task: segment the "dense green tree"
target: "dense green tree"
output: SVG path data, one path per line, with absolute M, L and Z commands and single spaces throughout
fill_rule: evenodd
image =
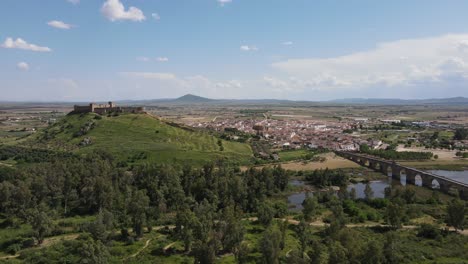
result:
M 104 264 L 109 263 L 110 255 L 108 249 L 100 241 L 96 241 L 91 238 L 86 239 L 82 239 L 80 245 L 77 249 L 80 255 L 80 259 L 79 263 L 83 263 Z
M 464 223 L 468 210 L 467 210 L 465 202 L 459 199 L 453 199 L 451 200 L 447 207 L 447 214 L 446 221 L 447 225 L 454 227 L 456 230 L 459 229 L 463 230 L 464 226 Z
M 464 128 L 459 128 L 455 130 L 454 137 L 455 140 L 464 140 L 468 138 L 468 129 Z
M 279 229 L 281 233 L 281 239 L 280 246 L 281 250 L 283 250 L 286 244 L 287 230 L 289 225 L 289 221 L 287 220 L 282 220 L 277 224 L 279 225 Z
M 329 260 L 328 264 L 334 264 L 336 263 L 345 264 L 349 263 L 347 256 L 347 250 L 337 241 L 331 241 L 329 245 L 328 244 Z
M 353 228 L 342 228 L 336 236 L 336 240 L 339 241 L 342 246 L 346 249 L 346 254 L 347 258 L 350 263 L 360 263 L 361 256 L 365 249 L 364 248 L 365 245 L 361 236 L 360 232 Z
M 190 251 L 194 238 L 194 230 L 197 225 L 198 220 L 193 212 L 187 208 L 181 209 L 177 212 L 176 219 L 176 231 L 179 237 L 183 242 L 185 251 L 188 252 Z
M 137 237 L 141 237 L 143 234 L 143 228 L 147 220 L 147 212 L 149 205 L 149 198 L 146 194 L 146 190 L 136 190 L 132 192 L 132 195 L 128 204 L 128 208 L 127 210 L 131 218 L 133 229 Z
M 335 200 L 336 201 L 333 201 L 330 207 L 331 211 L 332 211 L 332 215 L 330 224 L 327 229 L 328 234 L 333 235 L 337 234 L 346 224 L 346 218 L 344 213 L 343 208 L 339 202 Z
M 313 264 L 324 264 L 328 263 L 328 250 L 326 246 L 322 243 L 321 242 L 316 240 L 312 240 L 312 243 L 311 250 L 307 252 L 310 259 L 310 263 Z
M 411 186 L 406 186 L 404 189 L 402 194 L 401 195 L 401 196 L 405 201 L 408 205 L 409 204 L 415 203 L 416 199 L 416 190 Z
M 379 241 L 369 241 L 365 247 L 364 248 L 364 252 L 362 256 L 361 263 L 364 264 L 383 264 L 385 260 L 385 258 L 383 252 L 383 248 Z
M 402 223 L 405 216 L 405 211 L 403 206 L 398 204 L 399 203 L 391 202 L 390 203 L 387 207 L 386 213 L 385 217 L 388 224 L 394 228 L 396 229 L 402 227 Z
M 263 258 L 263 262 L 267 264 L 278 264 L 281 250 L 280 246 L 281 238 L 281 233 L 275 225 L 270 225 L 265 231 L 261 240 L 260 241 L 260 250 L 262 254 Z
M 248 262 L 248 256 L 250 252 L 250 249 L 247 243 L 246 242 L 242 242 L 234 251 L 234 253 L 235 259 L 238 264 L 243 264 Z
M 43 241 L 46 236 L 50 235 L 53 229 L 53 222 L 49 215 L 46 211 L 44 211 L 43 207 L 39 207 L 39 209 L 33 210 L 31 213 L 31 225 L 34 232 L 34 236 L 38 241 L 39 244 L 42 244 Z
M 196 239 L 201 241 L 205 243 L 209 240 L 209 234 L 211 234 L 213 230 L 215 221 L 215 217 L 214 213 L 215 209 L 213 205 L 211 204 L 205 198 L 201 203 L 197 205 L 194 211 L 197 219 L 197 225 L 195 226 L 194 233 Z
M 368 182 L 365 186 L 364 193 L 366 202 L 367 201 L 369 201 L 374 197 L 374 193 L 369 183 Z
M 93 239 L 98 240 L 104 242 L 106 241 L 108 237 L 106 225 L 104 223 L 104 219 L 102 211 L 100 211 L 95 221 L 92 222 L 85 226 L 85 230 L 89 232 L 92 235 Z
M 207 242 L 199 241 L 196 242 L 194 246 L 194 253 L 193 251 L 194 259 L 194 263 L 201 264 L 214 264 L 216 261 L 216 256 L 218 249 L 219 245 L 219 241 L 217 241 L 216 237 L 212 235 L 210 235 L 210 237 Z
M 306 197 L 302 203 L 303 208 L 302 212 L 303 212 L 304 219 L 307 221 L 311 221 L 316 214 L 317 214 L 318 204 L 317 199 L 314 197 L 309 196 L 309 192 L 308 194 L 307 192 Z
M 237 214 L 232 207 L 226 207 L 223 213 L 223 217 L 221 223 L 221 230 L 222 236 L 221 240 L 223 248 L 226 251 L 231 252 L 238 248 L 242 242 L 244 238 L 245 230 L 242 224 L 240 217 L 237 217 L 241 214 Z
M 289 181 L 288 173 L 280 166 L 275 166 L 273 169 L 273 175 L 276 188 L 277 188 L 281 191 L 284 191 L 288 185 Z
M 296 234 L 298 238 L 300 244 L 299 253 L 300 258 L 304 258 L 304 254 L 311 240 L 311 236 L 312 236 L 309 224 L 302 220 L 296 228 Z
M 265 201 L 258 206 L 258 210 L 257 214 L 258 218 L 258 221 L 265 226 L 268 226 L 272 221 L 274 217 L 275 213 L 275 211 L 273 207 L 270 203 Z
M 390 232 L 385 235 L 385 240 L 383 248 L 383 253 L 385 258 L 385 262 L 383 263 L 390 264 L 396 264 L 401 263 L 402 259 L 402 257 L 398 250 L 398 238 L 396 233 L 394 232 Z
M 340 170 L 329 170 L 328 168 L 324 170 L 315 170 L 311 173 L 307 173 L 305 176 L 306 180 L 311 184 L 319 187 L 336 186 L 345 186 L 348 182 L 349 178 L 347 174 Z

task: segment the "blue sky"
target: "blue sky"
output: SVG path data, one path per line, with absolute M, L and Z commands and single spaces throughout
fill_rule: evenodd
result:
M 1 0 L 0 8 L 0 100 L 75 101 L 160 98 L 175 97 L 188 93 L 217 98 L 273 98 L 319 100 L 350 97 L 413 98 L 468 96 L 468 1 L 369 1 L 246 0 Z

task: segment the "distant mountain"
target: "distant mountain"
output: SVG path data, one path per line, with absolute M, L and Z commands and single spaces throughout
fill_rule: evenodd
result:
M 180 97 L 176 99 L 170 101 L 170 102 L 175 103 L 204 103 L 211 102 L 215 101 L 215 100 L 199 96 L 191 94 L 187 94 L 185 95 Z
M 192 104 L 231 105 L 294 105 L 298 106 L 347 104 L 351 105 L 355 104 L 372 105 L 468 105 L 468 98 L 464 97 L 458 97 L 431 99 L 409 99 L 387 98 L 349 98 L 324 101 L 313 101 L 299 100 L 299 101 L 283 99 L 213 99 L 191 94 L 187 94 L 178 98 L 167 98 L 140 100 L 122 100 L 116 101 L 117 104 L 122 105 L 132 105 L 149 106 L 160 105 L 183 104 L 188 105 Z M 8 107 L 22 105 L 25 107 L 37 107 L 53 105 L 70 106 L 74 104 L 87 104 L 88 102 L 75 103 L 69 102 L 0 102 L 0 109 L 7 109 Z

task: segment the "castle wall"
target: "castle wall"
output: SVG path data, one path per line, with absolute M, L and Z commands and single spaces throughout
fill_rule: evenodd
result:
M 77 113 L 87 113 L 92 112 L 92 107 L 90 106 L 81 106 L 75 105 L 74 108 L 74 112 Z
M 144 113 L 144 107 L 119 107 L 110 101 L 108 105 L 103 105 L 91 104 L 88 106 L 81 106 L 75 105 L 74 108 L 74 112 L 77 113 L 89 113 L 91 112 L 103 115 L 110 112 L 125 113 Z

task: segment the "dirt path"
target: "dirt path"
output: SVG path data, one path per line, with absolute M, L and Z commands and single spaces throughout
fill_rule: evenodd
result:
M 129 257 L 126 259 L 130 258 L 133 258 L 137 256 L 144 250 L 148 247 L 150 242 L 151 242 L 151 239 L 148 239 L 143 247 L 138 250 L 137 252 L 133 254 Z
M 175 244 L 177 243 L 175 242 L 173 242 L 169 244 L 164 247 L 163 250 L 165 252 Z
M 67 235 L 62 235 L 53 237 L 45 238 L 42 244 L 39 245 L 35 248 L 42 248 L 51 246 L 59 242 L 67 240 L 73 240 L 79 237 L 79 234 L 71 234 Z M 5 260 L 17 258 L 21 255 L 17 254 L 15 255 L 13 255 L 0 257 L 0 260 Z
M 78 238 L 79 236 L 79 234 L 71 234 L 67 235 L 63 235 L 52 237 L 46 238 L 41 245 L 37 246 L 41 248 L 51 246 L 59 242 L 67 240 L 74 240 Z
M 0 260 L 6 260 L 18 258 L 20 255 L 18 254 L 15 255 L 5 256 L 0 257 Z
M 362 227 L 366 228 L 373 227 L 390 227 L 390 225 L 386 225 L 379 223 L 361 223 L 357 224 L 347 224 L 346 227 L 351 228 L 357 228 Z M 315 227 L 324 227 L 328 226 L 328 224 L 323 222 L 324 221 L 313 221 L 315 222 L 310 222 L 309 225 Z M 289 224 L 295 225 L 299 225 L 300 221 L 292 219 L 288 219 L 284 218 L 282 219 L 278 219 L 276 220 L 288 221 Z M 457 231 L 453 228 L 449 228 L 449 232 L 450 231 L 456 232 L 462 235 L 468 236 L 468 230 L 457 230 Z M 419 227 L 416 225 L 404 225 L 403 224 L 402 229 L 415 229 Z M 246 218 L 242 220 L 252 221 L 256 221 L 259 219 L 256 217 L 249 217 L 251 218 Z M 441 229 L 445 228 L 446 227 L 442 227 Z

